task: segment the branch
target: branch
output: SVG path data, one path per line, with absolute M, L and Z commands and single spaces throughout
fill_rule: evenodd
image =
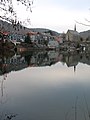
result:
M 8 18 L 7 18 L 4 16 L 0 16 L 0 18 L 5 20 L 11 23 L 12 23 L 12 19 Z
M 85 21 L 90 22 L 89 20 L 85 18 Z
M 18 3 L 19 1 L 22 5 L 26 6 L 26 7 L 31 9 L 31 5 L 33 5 L 33 0 L 17 0 Z M 31 11 L 31 10 L 30 9 L 30 11 Z
M 21 23 L 19 17 L 18 19 L 17 12 L 15 10 L 13 2 L 13 0 L 0 0 L 0 10 L 3 10 L 1 11 L 0 12 L 4 13 L 2 14 L 4 15 L 0 15 L 0 18 L 7 21 L 8 22 L 9 22 L 15 26 L 19 27 L 18 26 L 18 23 Z M 17 5 L 19 8 L 19 4 L 17 3 L 19 3 L 24 6 L 26 7 L 26 11 L 29 10 L 27 11 L 32 12 L 31 6 L 32 6 L 34 0 L 16 0 Z M 26 20 L 24 21 L 27 21 L 30 25 L 30 18 L 26 18 Z
M 0 2 L 1 5 L 5 6 L 5 3 Z
M 85 26 L 90 27 L 90 24 L 85 24 L 81 22 L 75 21 L 77 23 Z
M 4 10 L 2 11 L 8 11 L 4 8 L 0 7 L 0 9 Z

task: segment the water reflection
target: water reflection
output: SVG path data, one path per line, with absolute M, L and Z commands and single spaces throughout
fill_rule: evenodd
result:
M 0 54 L 0 75 L 2 75 L 8 73 L 12 71 L 16 71 L 21 70 L 28 67 L 37 67 L 46 66 L 50 66 L 58 62 L 62 62 L 63 65 L 66 64 L 68 68 L 69 67 L 73 67 L 75 72 L 76 68 L 76 66 L 80 63 L 81 63 L 85 64 L 90 65 L 90 53 L 86 52 L 76 53 L 70 53 L 59 51 L 38 51 L 40 52 L 36 51 L 31 51 L 29 52 L 19 54 L 15 53 L 9 53 L 8 55 L 6 54 Z
M 15 120 L 38 120 L 36 119 L 43 120 L 89 120 L 90 110 L 90 79 L 90 72 L 89 74 L 90 69 L 89 64 L 90 66 L 90 54 L 89 52 L 73 53 L 69 53 L 61 51 L 31 51 L 33 52 L 21 53 L 22 54 L 14 53 L 9 56 L 4 54 L 0 55 L 0 87 L 0 117 L 2 114 L 2 120 L 4 120 L 5 116 L 6 118 L 5 120 L 8 120 L 7 116 L 12 117 L 13 120 L 16 115 Z M 73 74 L 73 70 L 76 71 L 77 74 Z M 16 72 L 11 72 L 11 71 L 15 71 Z

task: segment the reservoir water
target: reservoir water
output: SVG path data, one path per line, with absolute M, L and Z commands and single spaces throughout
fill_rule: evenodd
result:
M 75 53 L 71 54 L 65 53 L 66 52 L 61 53 L 57 51 L 42 51 L 40 52 L 31 52 L 23 54 L 16 54 L 9 56 L 11 57 L 4 56 L 0 57 L 0 120 L 53 120 L 89 120 L 90 118 L 90 53 Z

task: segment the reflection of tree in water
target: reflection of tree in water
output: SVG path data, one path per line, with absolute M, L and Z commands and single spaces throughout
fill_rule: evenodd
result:
M 0 83 L 1 87 L 0 85 L 1 91 L 1 97 L 0 95 L 1 99 L 0 97 L 0 103 L 3 104 L 6 102 L 7 102 L 7 94 L 5 97 L 4 93 L 5 87 L 4 86 L 4 82 L 7 78 L 7 71 L 8 63 L 7 65 L 6 61 L 8 57 L 8 54 L 5 54 L 5 53 L 4 49 L 0 54 L 0 70 L 2 75 L 1 78 Z
M 31 59 L 33 55 L 33 52 L 31 52 L 25 56 L 25 62 L 26 60 L 28 67 L 30 65 Z
M 34 60 L 34 64 L 37 64 L 39 66 L 43 63 L 45 58 L 49 59 L 47 58 L 49 58 L 47 52 L 46 51 L 42 52 L 36 52 L 38 51 L 34 52 L 36 51 L 32 52 L 28 53 L 30 54 L 25 55 L 25 61 L 26 61 L 28 66 L 33 64 L 31 60 L 34 58 L 35 62 Z
M 0 51 L 0 71 L 2 75 L 7 73 L 8 69 L 8 65 L 7 60 L 11 58 L 15 53 L 14 51 L 7 51 L 3 49 L 4 50 Z
M 12 71 L 19 70 L 23 69 L 27 67 L 27 65 L 30 66 L 45 66 L 54 64 L 58 62 L 59 61 L 63 63 L 63 65 L 66 64 L 68 68 L 69 67 L 74 67 L 74 71 L 76 70 L 76 66 L 77 66 L 79 62 L 84 63 L 90 65 L 90 53 L 86 52 L 88 53 L 84 52 L 80 53 L 70 53 L 69 51 L 69 53 L 65 51 L 66 52 L 59 51 L 55 52 L 57 51 L 49 52 L 51 51 L 31 51 L 23 53 L 19 54 L 15 54 L 17 55 L 10 58 L 8 55 L 5 55 L 5 52 L 2 52 L 2 54 L 0 54 L 0 75 L 5 75 L 9 72 Z M 17 66 L 14 65 L 16 64 Z
M 5 94 L 5 90 L 4 81 L 5 81 L 7 76 L 5 75 L 7 74 L 3 75 L 1 81 L 0 80 L 1 87 L 0 85 L 1 89 L 1 94 L 0 98 L 1 96 L 0 103 L 3 104 L 7 102 L 7 93 L 5 96 L 4 92 Z
M 0 60 L 0 69 L 2 73 L 2 74 L 6 74 L 7 72 L 7 67 L 6 60 L 7 58 L 6 57 L 2 55 L 1 59 Z
M 0 81 L 0 107 L 2 105 L 3 106 L 6 102 L 7 104 L 8 99 L 7 94 L 5 89 L 4 82 L 7 78 L 6 65 L 4 60 L 3 58 L 1 62 L 0 60 L 0 67 L 2 74 Z M 2 120 L 6 120 L 6 119 L 4 119 L 5 117 L 4 113 L 0 111 L 0 120 Z M 7 120 L 8 120 L 10 119 L 7 119 Z
M 39 66 L 40 65 L 44 62 L 45 58 L 47 58 L 47 61 L 49 59 L 48 54 L 48 52 L 44 52 L 40 54 L 38 54 L 37 62 Z

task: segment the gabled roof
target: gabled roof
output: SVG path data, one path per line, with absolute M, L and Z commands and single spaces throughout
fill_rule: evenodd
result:
M 80 35 L 77 31 L 73 30 L 68 30 L 67 33 L 69 32 L 70 33 L 76 35 Z

